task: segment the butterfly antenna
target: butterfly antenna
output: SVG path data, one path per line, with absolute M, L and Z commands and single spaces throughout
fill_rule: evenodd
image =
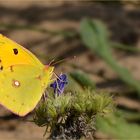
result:
M 53 66 L 59 63 L 65 62 L 65 61 L 73 59 L 77 58 L 75 57 L 77 56 L 73 56 L 71 57 L 62 59 L 56 62 L 52 61 L 50 62 L 52 62 L 51 65 Z M 53 58 L 53 60 L 54 60 L 54 59 Z M 53 62 L 54 62 L 54 63 L 53 64 Z
M 55 60 L 55 58 L 51 60 L 48 65 L 50 65 L 48 66 L 52 65 Z

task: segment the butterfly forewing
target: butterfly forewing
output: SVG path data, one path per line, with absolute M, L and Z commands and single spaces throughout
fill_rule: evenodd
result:
M 0 34 L 0 67 L 3 69 L 8 67 L 12 65 L 21 64 L 25 64 L 32 65 L 40 67 L 43 67 L 43 64 L 29 51 L 20 45 L 4 36 Z

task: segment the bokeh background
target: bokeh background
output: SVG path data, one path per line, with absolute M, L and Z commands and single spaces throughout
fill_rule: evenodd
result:
M 97 129 L 95 136 L 98 139 L 120 138 L 123 134 L 128 136 L 135 131 L 136 135 L 135 139 L 140 139 L 138 134 L 140 131 L 140 99 L 137 88 L 132 88 L 122 81 L 122 77 L 118 75 L 116 70 L 106 63 L 106 61 L 98 56 L 98 54 L 91 50 L 84 44 L 79 35 L 80 25 L 82 20 L 87 17 L 92 19 L 101 21 L 108 29 L 110 43 L 112 41 L 112 55 L 115 59 L 117 63 L 128 69 L 136 80 L 140 80 L 140 1 L 127 1 L 122 0 L 114 2 L 109 2 L 93 1 L 91 2 L 76 0 L 25 0 L 0 0 L 0 33 L 7 36 L 32 51 L 44 64 L 48 64 L 53 59 L 58 60 L 58 61 L 64 58 L 71 58 L 76 55 L 76 59 L 72 59 L 68 60 L 64 63 L 57 64 L 55 71 L 57 73 L 67 73 L 78 70 L 82 70 L 96 85 L 96 89 L 112 93 L 115 105 L 127 123 L 122 126 L 119 120 L 120 125 L 115 126 L 115 123 L 111 122 L 112 128 L 109 130 L 116 128 L 110 135 L 109 131 L 102 131 L 105 129 Z M 0 140 L 23 140 L 27 139 L 40 140 L 44 140 L 43 135 L 45 128 L 40 128 L 33 123 L 28 121 L 32 118 L 32 114 L 23 118 L 19 118 L 0 106 Z

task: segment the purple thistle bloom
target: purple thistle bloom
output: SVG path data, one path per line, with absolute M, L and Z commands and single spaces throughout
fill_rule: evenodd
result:
M 65 86 L 68 82 L 67 81 L 67 76 L 64 74 L 60 74 L 60 76 L 55 80 L 57 81 L 53 81 L 55 82 L 51 84 L 50 87 L 52 87 L 54 89 L 54 93 L 59 95 L 63 93 L 64 91 Z

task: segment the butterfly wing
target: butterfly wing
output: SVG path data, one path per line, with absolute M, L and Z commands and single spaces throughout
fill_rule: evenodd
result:
M 19 64 L 29 64 L 41 67 L 43 67 L 43 64 L 30 52 L 26 49 L 20 45 L 11 40 L 4 36 L 0 34 L 0 68 L 3 69 L 8 67 L 9 66 Z
M 45 89 L 49 83 L 50 83 L 53 69 L 53 67 L 48 67 L 47 69 L 43 68 L 44 69 L 29 65 L 14 65 L 16 66 L 9 67 L 6 69 L 0 72 L 0 104 L 1 104 L 14 113 L 20 116 L 23 116 L 33 110 L 39 101 Z

